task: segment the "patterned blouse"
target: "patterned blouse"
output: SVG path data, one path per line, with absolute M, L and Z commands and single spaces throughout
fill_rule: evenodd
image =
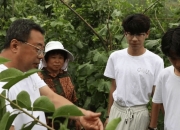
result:
M 55 75 L 55 76 L 48 71 L 47 70 L 46 68 L 41 69 L 44 71 L 38 73 L 39 75 L 52 90 L 56 93 L 64 97 L 74 103 L 78 100 L 77 99 L 75 89 L 70 77 L 70 76 L 66 71 L 62 71 L 64 72 L 57 74 L 59 75 Z

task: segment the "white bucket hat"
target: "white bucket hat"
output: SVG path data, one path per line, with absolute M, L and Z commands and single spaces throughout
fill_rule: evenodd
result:
M 57 41 L 51 41 L 47 43 L 45 47 L 45 53 L 44 58 L 47 53 L 48 52 L 54 50 L 62 50 L 66 52 L 67 52 L 67 58 L 65 62 L 63 67 L 61 68 L 66 71 L 67 71 L 68 62 L 71 61 L 75 60 L 74 59 L 74 57 L 72 53 L 65 49 L 64 48 L 64 47 L 61 42 Z M 43 59 L 40 63 L 39 65 L 39 69 L 43 69 L 42 68 L 47 66 L 46 63 L 47 62 Z

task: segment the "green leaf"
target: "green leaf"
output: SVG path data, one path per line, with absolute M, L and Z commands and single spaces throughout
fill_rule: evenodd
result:
M 38 100 L 37 98 L 33 104 L 33 111 L 39 111 L 50 112 L 54 112 L 55 111 L 55 107 L 53 103 L 49 100 L 49 98 L 45 96 L 42 96 L 38 98 Z
M 0 64 L 3 64 L 10 61 L 11 60 L 5 59 L 7 58 L 0 57 Z
M 9 89 L 8 90 L 15 84 L 25 78 L 26 78 L 34 73 L 42 71 L 37 69 L 33 69 L 28 71 L 27 72 L 20 76 L 18 76 L 12 79 L 1 88 L 5 89 Z
M 87 109 L 91 101 L 91 97 L 88 96 L 85 101 L 83 108 Z
M 60 126 L 61 126 L 59 130 L 70 130 L 65 126 L 67 125 L 65 125 L 61 123 L 60 122 Z
M 3 116 L 1 121 L 0 122 L 0 130 L 6 130 L 6 129 L 10 115 L 10 112 L 6 112 Z
M 6 128 L 6 130 L 9 130 L 11 126 L 11 125 L 16 117 L 17 117 L 18 114 L 14 114 L 10 116 L 7 123 Z
M 153 49 L 153 47 L 159 44 L 160 44 L 160 39 L 156 39 L 158 40 L 147 40 L 145 41 L 145 45 L 147 49 Z
M 32 130 L 33 127 L 35 127 L 33 126 L 37 124 L 37 121 L 32 121 L 29 125 L 28 123 L 28 127 L 27 124 L 23 125 L 21 129 L 22 130 Z M 37 118 L 39 121 L 39 116 Z
M 23 108 L 30 109 L 31 107 L 31 103 L 30 96 L 26 91 L 22 91 L 17 95 L 17 99 L 16 99 L 18 103 L 19 106 Z M 20 105 L 19 103 L 20 101 Z
M 14 68 L 9 68 L 11 69 L 7 69 L 1 72 L 0 75 L 0 81 L 3 82 L 7 82 L 18 76 L 19 76 L 23 75 L 23 71 L 22 73 L 21 71 Z
M 83 45 L 81 41 L 78 41 L 76 44 L 76 45 L 79 49 L 83 48 Z
M 1 120 L 6 111 L 5 103 L 5 99 L 1 97 L 0 98 L 0 120 Z M 4 91 L 0 94 L 3 95 L 5 98 L 6 96 L 6 90 L 2 90 Z
M 100 31 L 99 29 L 98 34 L 103 35 L 101 36 L 105 36 L 106 35 L 108 30 L 106 25 L 104 25 L 104 26 Z
M 122 16 L 122 12 L 121 12 L 116 9 L 115 9 L 111 15 L 113 18 L 116 17 Z
M 106 127 L 105 130 L 115 130 L 117 126 L 121 120 L 120 116 L 119 118 L 116 118 L 109 122 Z
M 54 114 L 53 115 L 53 119 L 55 119 L 57 117 L 62 117 L 77 116 L 84 116 L 84 114 L 79 110 L 77 106 L 73 105 L 65 105 L 67 106 L 63 106 L 55 110 Z

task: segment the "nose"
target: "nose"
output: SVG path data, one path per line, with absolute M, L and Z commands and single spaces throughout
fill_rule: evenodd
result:
M 44 53 L 42 53 L 39 55 L 38 56 L 39 59 L 43 59 L 44 57 Z
M 136 41 L 137 40 L 138 40 L 136 36 L 137 35 L 133 35 L 132 38 L 132 40 Z
M 56 63 L 60 62 L 60 59 L 59 58 L 56 58 L 55 62 L 58 62 Z

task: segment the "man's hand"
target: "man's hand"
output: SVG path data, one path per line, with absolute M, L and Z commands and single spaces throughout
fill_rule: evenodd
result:
M 85 130 L 103 130 L 103 125 L 99 117 L 101 114 L 102 113 L 95 113 L 90 111 L 86 111 L 85 116 L 81 116 L 79 119 L 80 123 L 81 123 Z
M 84 130 L 79 120 L 76 120 L 75 124 L 76 128 L 76 130 Z

